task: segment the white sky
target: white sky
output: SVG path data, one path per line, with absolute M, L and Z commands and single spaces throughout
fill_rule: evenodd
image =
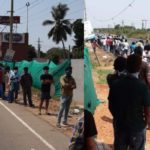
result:
M 133 25 L 136 27 L 141 28 L 142 26 L 142 20 L 147 20 L 147 23 L 146 28 L 150 28 L 150 15 L 149 10 L 150 4 L 150 0 L 85 0 L 86 4 L 87 17 L 92 23 L 93 27 L 114 27 L 114 25 L 118 24 L 122 24 L 123 21 L 124 23 L 124 25 Z M 131 2 L 133 4 L 125 10 L 119 15 L 117 17 L 113 17 L 116 15 L 128 6 Z

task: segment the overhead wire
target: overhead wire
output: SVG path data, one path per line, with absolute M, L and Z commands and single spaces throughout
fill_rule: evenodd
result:
M 37 20 L 43 16 L 46 16 L 47 15 L 50 14 L 50 11 L 47 12 L 43 12 L 43 10 L 45 10 L 45 9 L 43 9 L 39 13 L 35 13 L 39 15 L 37 17 L 33 17 L 34 15 L 32 15 L 32 18 L 29 19 L 32 20 L 32 22 L 29 22 L 29 24 L 36 22 L 36 20 Z M 67 13 L 67 15 L 66 16 L 68 16 L 83 11 L 83 9 L 80 9 L 72 12 L 73 12 Z M 23 22 L 26 23 L 26 21 Z M 47 9 L 48 7 L 46 7 Z M 41 13 L 40 13 L 41 12 Z M 39 14 L 40 14 L 40 15 Z M 42 14 L 42 15 L 41 15 Z
M 105 22 L 112 20 L 113 20 L 117 17 L 121 15 L 123 13 L 130 7 L 132 7 L 133 3 L 137 0 L 132 0 L 132 2 L 131 2 L 124 8 L 116 14 L 113 16 L 107 19 L 103 20 L 98 19 L 94 17 L 94 19 L 98 21 Z
M 31 19 L 29 16 L 29 21 L 30 27 L 34 26 L 36 22 L 40 20 L 39 19 L 43 16 L 43 17 L 49 14 L 50 12 L 50 10 L 46 12 L 44 10 L 48 9 L 49 6 L 46 6 L 43 10 L 43 8 L 34 15 L 35 14 L 30 15 L 32 16 Z M 33 1 L 31 4 L 35 4 L 31 6 L 33 7 L 30 6 L 29 8 L 31 11 L 31 8 L 33 8 L 40 4 L 42 2 L 38 0 Z M 67 14 L 66 16 L 70 16 L 71 15 L 79 12 L 83 10 L 84 9 L 80 9 L 75 11 L 74 11 Z M 27 22 L 27 20 L 25 20 L 21 23 L 25 25 Z M 42 26 L 42 22 L 43 22 L 42 20 L 40 24 L 40 21 L 38 24 Z M 69 3 L 70 4 L 74 3 L 73 2 L 73 1 Z M 55 4 L 52 5 L 54 5 L 58 3 L 57 1 Z M 69 19 L 72 20 L 77 20 L 75 19 Z M 33 17 L 34 16 L 37 15 L 37 17 Z M 26 18 L 24 16 L 21 17 Z M 26 11 L 25 9 L 24 11 Z
M 23 6 L 15 9 L 15 11 L 21 10 L 25 8 L 26 8 L 26 4 Z M 40 0 L 36 0 L 32 2 L 29 4 L 31 5 L 39 1 Z

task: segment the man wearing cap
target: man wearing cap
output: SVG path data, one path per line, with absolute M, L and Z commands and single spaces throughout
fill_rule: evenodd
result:
M 27 105 L 27 101 L 26 97 L 28 97 L 28 102 L 30 107 L 34 107 L 33 103 L 32 102 L 32 94 L 31 90 L 32 86 L 32 81 L 33 83 L 32 77 L 30 73 L 28 73 L 28 67 L 24 67 L 24 73 L 21 77 L 21 78 L 20 82 L 22 87 L 23 93 L 23 98 L 25 107 Z
M 39 107 L 39 115 L 41 115 L 41 111 L 44 100 L 46 105 L 45 106 L 46 115 L 50 115 L 49 111 L 48 113 L 49 101 L 50 97 L 51 99 L 50 95 L 50 91 L 51 85 L 53 82 L 53 78 L 51 74 L 49 74 L 49 68 L 50 67 L 46 66 L 42 69 L 44 70 L 44 74 L 42 74 L 40 78 L 41 80 L 41 99 Z
M 65 111 L 64 116 L 63 124 L 66 125 L 67 125 L 67 119 L 70 106 L 70 105 L 72 101 L 73 93 L 73 89 L 77 88 L 76 87 L 76 83 L 73 77 L 72 76 L 72 67 L 70 66 L 68 67 L 67 67 L 65 71 L 66 73 L 66 75 L 62 76 L 60 80 L 62 92 L 62 96 L 60 98 L 60 108 L 58 116 L 57 125 L 57 127 L 61 127 L 60 125 L 62 116 L 64 111 Z

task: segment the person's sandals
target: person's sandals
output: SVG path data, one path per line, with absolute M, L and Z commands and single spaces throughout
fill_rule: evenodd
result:
M 41 115 L 41 112 L 39 112 L 38 115 Z
M 55 125 L 59 128 L 61 128 L 61 127 L 60 123 L 58 123 Z
M 46 112 L 46 115 L 52 115 L 48 112 Z

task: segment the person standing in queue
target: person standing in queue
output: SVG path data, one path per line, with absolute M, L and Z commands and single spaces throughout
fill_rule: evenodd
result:
M 40 78 L 41 82 L 41 99 L 39 107 L 39 115 L 41 115 L 41 111 L 44 100 L 45 102 L 45 111 L 46 115 L 50 115 L 49 111 L 48 113 L 49 102 L 50 98 L 51 98 L 50 93 L 51 84 L 53 83 L 53 77 L 50 73 L 49 75 L 49 68 L 50 67 L 46 66 L 42 69 L 44 70 L 44 74 L 42 74 Z

